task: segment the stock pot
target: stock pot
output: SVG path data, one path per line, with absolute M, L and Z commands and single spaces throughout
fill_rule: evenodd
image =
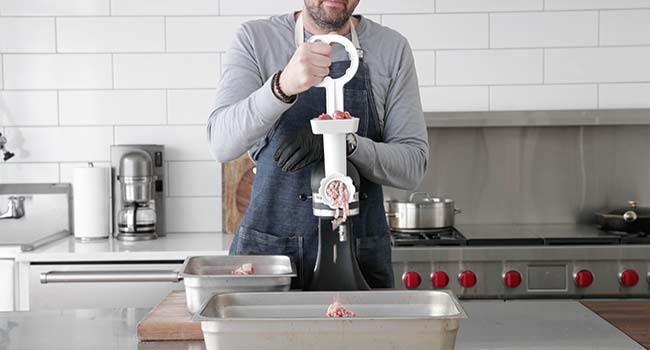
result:
M 454 199 L 433 197 L 429 194 L 424 192 L 417 192 L 410 195 L 408 201 L 391 200 L 387 201 L 388 209 L 386 215 L 388 219 L 390 229 L 395 231 L 406 230 L 435 229 L 450 227 L 454 225 L 455 215 L 460 213 L 462 210 L 455 208 Z

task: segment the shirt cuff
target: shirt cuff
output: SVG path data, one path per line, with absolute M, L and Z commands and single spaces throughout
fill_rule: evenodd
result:
M 272 85 L 273 75 L 265 83 L 257 92 L 254 99 L 254 104 L 262 120 L 266 122 L 273 123 L 286 111 L 295 103 L 285 103 L 277 98 L 272 91 Z

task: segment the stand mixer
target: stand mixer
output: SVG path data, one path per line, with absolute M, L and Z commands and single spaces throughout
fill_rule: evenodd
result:
M 354 239 L 354 229 L 350 217 L 359 215 L 359 200 L 360 176 L 352 163 L 347 161 L 346 142 L 346 134 L 356 132 L 359 124 L 359 118 L 339 120 L 311 120 L 312 132 L 317 135 L 323 135 L 324 161 L 315 167 L 311 175 L 313 214 L 319 218 L 319 246 L 316 265 L 312 279 L 306 290 L 368 290 L 369 287 L 362 274 L 355 254 Z M 325 87 L 327 114 L 332 115 L 337 111 L 344 111 L 344 87 L 356 74 L 359 63 L 358 53 L 353 43 L 341 35 L 318 35 L 311 38 L 310 42 L 322 41 L 329 44 L 336 43 L 341 44 L 350 56 L 351 65 L 343 76 L 335 79 L 327 77 L 316 87 Z M 347 220 L 337 225 L 332 222 L 338 217 L 339 208 L 328 194 L 327 190 L 330 184 L 344 185 L 348 194 L 349 216 Z

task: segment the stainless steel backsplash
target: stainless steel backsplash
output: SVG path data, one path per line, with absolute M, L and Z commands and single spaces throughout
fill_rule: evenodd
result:
M 528 127 L 460 128 L 429 128 L 430 155 L 427 173 L 419 189 L 433 195 L 453 198 L 462 212 L 456 218 L 456 223 L 594 223 L 594 211 L 627 205 L 627 200 L 638 200 L 641 205 L 650 205 L 650 125 L 636 126 Z M 386 187 L 385 198 L 407 199 L 408 192 Z

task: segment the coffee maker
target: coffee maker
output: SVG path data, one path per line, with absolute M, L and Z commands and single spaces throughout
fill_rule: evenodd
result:
M 165 148 L 161 145 L 113 145 L 111 149 L 111 158 L 113 193 L 113 235 L 117 240 L 132 241 L 152 240 L 165 235 L 164 210 L 164 194 L 163 189 L 164 171 L 163 152 Z

